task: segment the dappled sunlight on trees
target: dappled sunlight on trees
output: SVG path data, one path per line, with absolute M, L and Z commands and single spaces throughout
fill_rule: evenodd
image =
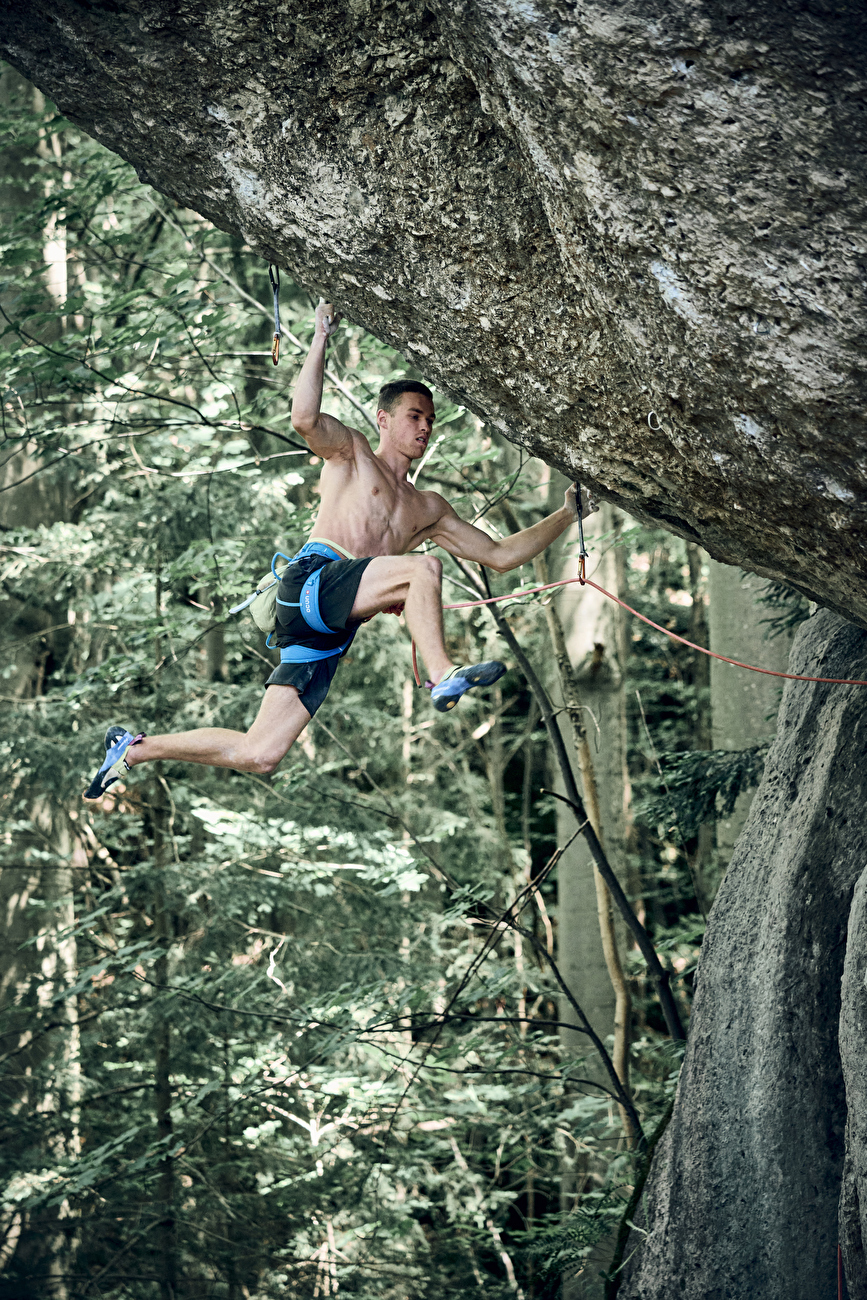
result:
M 282 311 L 289 332 L 277 370 L 271 365 L 267 270 L 241 242 L 140 184 L 129 167 L 58 117 L 21 80 L 9 79 L 4 125 L 7 152 L 0 280 L 3 436 L 0 572 L 4 607 L 2 865 L 10 928 L 4 965 L 3 1297 L 240 1297 L 555 1295 L 565 1274 L 599 1280 L 584 1263 L 617 1226 L 643 1160 L 558 982 L 557 821 L 550 752 L 526 680 L 514 663 L 497 689 L 442 718 L 415 687 L 403 621 L 382 615 L 361 630 L 320 714 L 271 779 L 165 762 L 132 774 L 93 807 L 80 802 L 110 722 L 149 732 L 251 724 L 274 658 L 248 617 L 228 615 L 280 549 L 290 554 L 306 540 L 317 504 L 319 465 L 289 425 L 289 394 L 312 330 L 313 302 L 284 276 Z M 624 633 L 624 742 L 633 799 L 621 835 L 623 884 L 670 970 L 685 1021 L 703 926 L 692 870 L 700 830 L 759 776 L 763 754 L 698 757 L 708 690 L 690 650 L 635 622 Z M 551 472 L 439 393 L 436 431 L 418 483 L 443 492 L 463 517 L 500 532 L 544 514 Z M 689 637 L 704 581 L 681 540 L 621 516 L 595 540 L 598 555 L 619 548 L 628 600 L 659 622 Z M 630 1096 L 650 1136 L 673 1097 L 679 1066 L 640 953 L 619 936 L 634 1013 Z M 363 429 L 385 378 L 420 376 L 391 348 L 349 323 L 329 350 L 328 408 Z M 546 593 L 510 603 L 505 617 L 559 709 L 564 705 Z M 460 659 L 471 662 L 505 653 L 489 611 L 450 612 L 446 631 Z M 447 600 L 476 594 L 459 565 L 445 562 Z M 532 565 L 495 582 L 498 593 L 536 586 Z M 570 536 L 546 560 L 554 577 L 575 550 Z M 564 1160 L 578 1155 L 581 1177 L 563 1183 Z M 594 752 L 593 722 L 585 719 L 584 745 Z

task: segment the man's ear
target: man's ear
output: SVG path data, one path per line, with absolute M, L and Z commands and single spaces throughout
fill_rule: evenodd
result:
M 387 427 L 389 413 L 383 409 L 379 408 L 376 413 L 376 422 L 381 435 L 387 430 Z

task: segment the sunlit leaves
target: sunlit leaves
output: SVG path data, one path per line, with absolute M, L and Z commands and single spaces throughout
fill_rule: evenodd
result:
M 257 581 L 277 549 L 290 554 L 310 535 L 320 470 L 291 429 L 288 405 L 304 351 L 287 344 L 277 371 L 271 366 L 267 271 L 238 240 L 138 184 L 131 169 L 54 114 L 29 105 L 7 113 L 4 141 L 20 155 L 18 207 L 3 224 L 0 281 L 4 487 L 33 485 L 26 512 L 4 531 L 0 575 L 5 608 L 7 722 L 1 742 L 3 863 L 64 874 L 64 891 L 32 908 L 38 953 L 75 945 L 75 974 L 48 989 L 42 967 L 18 991 L 27 1031 L 63 1043 L 50 1016 L 76 1011 L 79 1096 L 62 1094 L 51 1051 L 34 1066 L 51 1104 L 30 1107 L 7 1147 L 4 1180 L 9 1204 L 67 1199 L 90 1275 L 119 1255 L 127 1272 L 149 1278 L 158 1181 L 170 1152 L 182 1273 L 234 1294 L 308 1296 L 326 1268 L 346 1292 L 376 1297 L 511 1293 L 502 1250 L 526 1276 L 524 1251 L 551 1272 L 579 1256 L 617 1200 L 608 1187 L 588 1202 L 580 1230 L 554 1231 L 566 1137 L 618 1183 L 630 1174 L 609 1100 L 559 1039 L 559 989 L 527 939 L 542 930 L 532 906 L 520 915 L 526 939 L 494 921 L 550 855 L 555 822 L 551 799 L 540 798 L 544 746 L 526 735 L 528 696 L 516 673 L 504 679 L 502 708 L 469 696 L 454 717 L 435 716 L 413 683 L 406 626 L 385 615 L 362 628 L 321 711 L 273 777 L 167 762 L 126 773 L 98 806 L 84 807 L 79 795 L 101 759 L 108 722 L 151 734 L 201 727 L 248 729 L 274 661 L 250 620 L 225 611 Z M 506 494 L 522 523 L 539 517 L 541 470 L 440 394 L 437 428 L 418 486 L 441 491 L 465 517 L 498 529 L 497 501 Z M 394 350 L 352 325 L 335 337 L 328 359 L 368 411 L 383 380 L 410 373 Z M 449 614 L 453 652 L 471 663 L 501 650 L 486 614 Z M 650 1115 L 674 1087 L 675 1067 L 647 1036 L 636 1091 Z M 172 1138 L 158 1139 L 153 1114 L 156 1033 L 168 1025 Z M 508 615 L 536 661 L 550 655 L 539 602 L 526 602 Z M 305 346 L 312 334 L 312 300 L 284 276 L 282 317 Z M 521 821 L 523 754 L 534 753 L 528 853 Z M 329 385 L 327 409 L 356 426 L 359 412 Z M 134 1293 L 109 1269 L 98 1289 L 113 1300 Z M 663 678 L 656 643 L 646 644 L 645 677 Z M 59 135 L 60 155 L 39 148 L 49 132 Z M 501 589 L 533 585 L 528 568 Z M 449 565 L 450 594 L 465 578 Z M 511 756 L 497 776 L 497 744 Z M 259 314 L 231 281 L 266 308 Z M 75 915 L 61 925 L 59 898 Z

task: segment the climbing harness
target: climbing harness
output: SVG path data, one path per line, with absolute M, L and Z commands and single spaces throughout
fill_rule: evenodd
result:
M 251 617 L 262 632 L 268 634 L 274 631 L 276 627 L 277 586 L 291 559 L 278 551 L 272 559 L 271 569 L 262 577 L 253 592 L 246 598 L 228 611 L 231 616 L 249 608 Z M 322 537 L 311 537 L 307 545 L 318 544 L 339 554 L 327 555 L 329 559 L 343 558 L 351 560 L 357 558 L 329 539 Z M 287 564 L 278 569 L 275 563 L 279 557 L 286 560 Z M 312 552 L 304 548 L 293 559 Z M 326 550 L 315 553 L 326 554 Z
M 283 601 L 277 595 L 275 604 L 298 608 L 303 619 L 313 631 L 321 635 L 338 635 L 325 622 L 319 610 L 319 589 L 323 571 L 320 567 L 308 577 L 301 588 L 298 601 Z M 346 653 L 358 629 L 356 626 L 341 645 L 323 650 L 297 645 L 280 648 L 281 663 L 302 663 L 315 662 Z M 276 561 L 279 557 L 287 560 L 287 565 L 308 555 L 320 555 L 331 561 L 345 558 L 348 553 L 340 553 L 330 544 L 315 540 L 311 540 L 303 546 L 296 556 L 289 557 L 278 551 L 272 559 L 272 571 L 277 581 Z M 266 648 L 275 648 L 271 643 L 272 630 L 266 639 Z
M 280 349 L 281 329 L 279 311 L 280 267 L 269 265 L 269 278 L 273 293 L 274 319 L 274 332 L 272 346 L 272 361 L 274 366 L 278 366 Z
M 277 626 L 277 606 L 298 608 L 302 618 L 312 631 L 320 635 L 337 636 L 337 632 L 326 624 L 319 611 L 319 591 L 323 570 L 319 567 L 306 579 L 301 588 L 298 601 L 284 601 L 278 595 L 279 583 L 289 565 L 307 555 L 319 555 L 330 561 L 356 558 L 342 548 L 324 538 L 312 538 L 292 557 L 278 551 L 273 555 L 269 572 L 247 599 L 232 608 L 229 613 L 237 613 L 248 607 L 258 627 L 266 634 L 266 648 L 276 648 L 271 641 Z M 341 645 L 323 650 L 297 645 L 280 648 L 281 663 L 302 663 L 315 662 L 346 653 L 358 629 L 357 625 Z M 282 559 L 285 565 L 278 569 L 277 562 Z

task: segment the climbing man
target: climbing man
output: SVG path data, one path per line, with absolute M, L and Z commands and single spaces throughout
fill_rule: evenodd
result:
M 278 591 L 276 640 L 282 663 L 271 673 L 258 715 L 247 733 L 219 727 L 145 737 L 113 724 L 105 735 L 106 756 L 83 797 L 98 800 L 113 781 L 142 762 L 167 759 L 265 774 L 274 770 L 325 699 L 341 656 L 364 619 L 402 605 L 408 627 L 421 652 L 431 680 L 433 707 L 446 712 L 471 688 L 493 684 L 507 669 L 499 660 L 466 666 L 453 663 L 444 643 L 441 561 L 430 554 L 408 554 L 427 541 L 455 556 L 506 573 L 537 556 L 577 519 L 576 493 L 569 488 L 562 508 L 529 528 L 500 540 L 463 521 L 438 492 L 417 490 L 407 477 L 414 461 L 424 456 L 436 418 L 430 389 L 414 380 L 389 383 L 380 390 L 376 418 L 381 440 L 375 453 L 365 435 L 320 410 L 327 341 L 340 322 L 329 303 L 317 307 L 314 338 L 296 385 L 292 407 L 292 426 L 324 463 L 320 479 L 321 501 L 312 536 L 282 574 Z M 597 508 L 588 501 L 585 514 Z

